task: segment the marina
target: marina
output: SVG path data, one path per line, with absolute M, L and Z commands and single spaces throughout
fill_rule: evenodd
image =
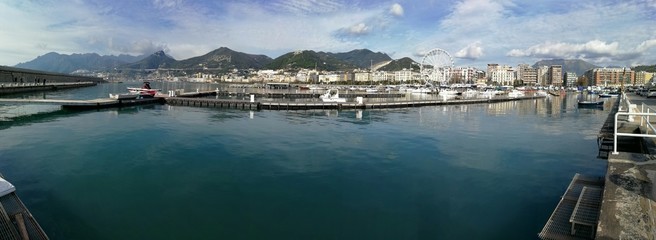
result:
M 285 111 L 190 106 L 174 104 L 150 104 L 90 111 L 63 111 L 53 104 L 53 113 L 44 112 L 0 123 L 3 161 L 0 166 L 8 179 L 18 187 L 22 199 L 47 233 L 60 239 L 90 239 L 102 237 L 125 239 L 161 238 L 268 238 L 369 238 L 388 239 L 411 238 L 484 238 L 489 239 L 534 238 L 544 225 L 560 196 L 575 173 L 595 175 L 604 172 L 604 163 L 596 159 L 597 150 L 596 131 L 579 131 L 586 128 L 599 130 L 609 114 L 607 110 L 578 109 L 575 96 L 463 104 L 435 105 L 408 108 L 320 109 Z M 125 85 L 102 85 L 94 87 L 47 93 L 45 99 L 91 99 L 108 96 L 108 92 L 125 92 Z M 182 98 L 189 101 L 250 101 L 207 97 Z M 179 217 L 182 212 L 195 221 L 183 221 Z M 156 144 L 133 144 L 158 139 Z M 174 176 L 175 181 L 163 180 L 163 176 Z M 190 86 L 186 92 L 190 93 L 200 86 Z M 167 228 L 171 223 L 179 227 Z M 25 135 L 38 137 L 18 138 Z
M 385 101 L 371 101 L 355 94 L 354 102 L 339 101 L 339 102 L 321 101 L 321 95 L 319 101 L 297 100 L 283 100 L 287 97 L 271 98 L 264 101 L 255 101 L 256 94 L 242 91 L 242 96 L 234 93 L 223 95 L 227 91 L 218 89 L 201 91 L 170 90 L 168 95 L 157 94 L 151 97 L 142 98 L 137 95 L 114 98 L 102 98 L 91 100 L 78 100 L 50 99 L 46 96 L 40 99 L 30 98 L 0 98 L 0 104 L 54 105 L 66 109 L 105 109 L 118 108 L 117 112 L 136 107 L 157 108 L 161 106 L 176 107 L 219 108 L 233 111 L 249 110 L 251 120 L 255 111 L 259 112 L 267 110 L 294 110 L 312 114 L 312 111 L 326 111 L 327 116 L 357 110 L 355 119 L 364 119 L 365 111 L 379 111 L 385 109 L 396 109 L 436 107 L 454 107 L 463 108 L 470 105 L 474 107 L 483 105 L 508 104 L 529 107 L 524 102 L 534 104 L 539 102 L 563 101 L 564 105 L 568 99 L 572 98 L 573 107 L 589 113 L 609 114 L 604 121 L 597 137 L 597 158 L 606 159 L 614 159 L 611 153 L 616 142 L 613 132 L 617 120 L 612 118 L 622 104 L 617 102 L 619 98 L 604 98 L 608 101 L 582 100 L 578 93 L 574 93 L 567 97 L 532 94 L 528 96 L 522 92 L 514 91 L 505 96 L 495 94 L 485 98 L 466 98 L 454 95 L 447 98 L 438 94 L 433 99 L 423 100 L 399 100 L 398 96 L 385 95 L 380 98 Z M 541 239 L 593 239 L 597 234 L 610 235 L 615 234 L 606 227 L 598 229 L 597 224 L 611 224 L 607 214 L 602 214 L 601 209 L 605 206 L 600 199 L 616 199 L 616 195 L 603 192 L 604 186 L 610 183 L 603 181 L 602 172 L 582 175 L 577 171 L 555 209 L 538 235 Z M 630 149 L 637 144 L 633 140 L 624 138 L 619 145 L 624 149 Z M 337 98 L 343 96 L 338 92 L 331 93 L 327 91 L 324 97 L 333 96 Z M 33 229 L 41 229 L 32 217 Z M 260 96 L 285 96 L 278 93 L 273 95 L 258 94 Z M 19 230 L 10 230 L 9 234 L 17 235 Z M 298 99 L 308 99 L 307 94 Z M 17 225 L 14 229 L 26 229 Z M 13 215 L 18 219 L 24 215 Z M 607 108 L 610 113 L 603 110 Z

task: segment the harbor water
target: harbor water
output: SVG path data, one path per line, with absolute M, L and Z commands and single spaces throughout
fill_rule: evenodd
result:
M 51 239 L 535 239 L 575 173 L 604 175 L 606 163 L 597 158 L 596 135 L 609 114 L 610 101 L 604 109 L 577 109 L 577 93 L 569 93 L 560 97 L 489 104 L 458 105 L 376 110 L 256 111 L 155 105 L 81 112 L 60 111 L 56 106 L 18 108 L 0 105 L 0 172 L 16 186 L 18 194 Z M 124 90 L 126 85 L 103 84 L 95 87 L 26 95 L 20 97 L 87 99 L 101 97 Z

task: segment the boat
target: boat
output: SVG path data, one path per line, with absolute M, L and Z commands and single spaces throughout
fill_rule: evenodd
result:
M 508 97 L 513 98 L 517 98 L 525 96 L 524 92 L 517 90 L 513 90 L 508 93 Z
M 441 89 L 438 93 L 438 95 L 443 96 L 455 96 L 459 93 L 455 90 L 449 89 Z
M 432 93 L 432 89 L 423 87 L 419 87 L 421 88 L 411 89 L 410 92 L 413 93 L 417 94 L 428 93 Z
M 553 96 L 560 96 L 560 92 L 558 91 L 553 90 L 549 90 L 548 93 L 549 94 Z
M 603 105 L 604 101 L 578 101 L 578 106 L 581 107 L 603 107 Z
M 477 91 L 473 89 L 469 88 L 467 89 L 460 94 L 464 97 L 475 97 L 480 93 Z
M 122 94 L 111 94 L 110 92 L 109 96 L 110 98 L 118 100 L 127 100 L 136 99 L 141 95 L 139 94 L 134 93 Z
M 346 102 L 346 98 L 340 98 L 339 95 L 339 90 L 337 89 L 329 89 L 324 94 L 320 96 L 320 99 L 324 102 L 334 102 L 341 103 Z
M 618 97 L 619 95 L 619 93 L 613 92 L 601 92 L 603 93 L 599 93 L 599 97 L 602 98 Z
M 152 97 L 156 95 L 159 91 L 159 89 L 138 88 L 135 88 L 127 87 L 128 91 L 133 94 L 137 94 L 141 96 L 142 97 L 148 97 L 148 96 Z

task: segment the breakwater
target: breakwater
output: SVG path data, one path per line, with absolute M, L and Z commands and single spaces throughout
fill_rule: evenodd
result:
M 60 73 L 42 71 L 2 66 L 0 66 L 0 84 L 33 84 L 58 83 L 92 82 L 97 83 L 105 82 L 105 80 L 99 77 L 75 75 Z

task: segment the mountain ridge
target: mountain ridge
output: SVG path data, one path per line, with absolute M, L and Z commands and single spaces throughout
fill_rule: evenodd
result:
M 412 68 L 414 70 L 419 70 L 419 64 L 408 57 L 393 59 L 383 52 L 374 52 L 368 49 L 357 49 L 346 52 L 335 53 L 309 50 L 305 50 L 286 53 L 274 59 L 262 54 L 250 54 L 232 50 L 226 47 L 220 47 L 203 55 L 182 60 L 177 60 L 160 50 L 150 55 L 133 56 L 124 54 L 119 55 L 102 56 L 96 53 L 72 54 L 68 55 L 50 52 L 40 56 L 31 61 L 17 64 L 15 67 L 68 74 L 77 70 L 104 71 L 115 69 L 125 69 L 136 70 L 166 68 L 171 68 L 206 71 L 225 72 L 235 69 L 298 69 L 302 68 L 333 71 L 337 70 L 368 69 L 379 64 L 379 70 L 388 71 L 395 71 Z M 564 72 L 575 72 L 580 77 L 586 70 L 598 67 L 583 60 L 573 59 L 551 59 L 537 61 L 532 67 L 536 68 L 541 66 L 562 65 Z

